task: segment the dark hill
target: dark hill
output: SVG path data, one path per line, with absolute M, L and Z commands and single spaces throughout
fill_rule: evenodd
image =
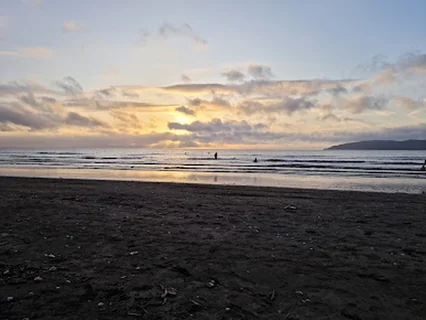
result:
M 426 140 L 407 140 L 403 141 L 385 140 L 373 140 L 369 141 L 364 141 L 348 143 L 337 145 L 335 145 L 325 149 L 326 150 L 426 150 Z

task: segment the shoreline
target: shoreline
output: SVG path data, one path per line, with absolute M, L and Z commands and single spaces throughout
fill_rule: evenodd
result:
M 5 318 L 56 319 L 161 319 L 165 318 L 184 319 L 325 319 L 329 318 L 370 319 L 422 319 L 426 313 L 426 230 L 425 226 L 426 198 L 422 195 L 252 187 L 145 182 L 11 178 L 0 177 L 0 223 L 3 227 L 0 237 L 0 312 Z
M 390 192 L 386 192 L 371 190 L 354 190 L 332 189 L 322 189 L 305 187 L 277 186 L 251 185 L 225 184 L 220 184 L 197 182 L 165 181 L 135 180 L 128 180 L 96 178 L 90 179 L 85 178 L 63 177 L 57 177 L 21 176 L 14 176 L 0 175 L 0 183 L 9 180 L 11 181 L 16 180 L 20 182 L 32 182 L 61 183 L 67 183 L 88 185 L 92 184 L 97 185 L 101 185 L 113 183 L 121 184 L 125 185 L 134 184 L 139 187 L 144 185 L 149 186 L 162 187 L 160 186 L 171 187 L 176 187 L 201 188 L 212 189 L 212 191 L 219 191 L 224 189 L 229 189 L 253 191 L 262 191 L 278 193 L 280 192 L 295 193 L 307 193 L 311 194 L 316 192 L 321 193 L 340 193 L 345 194 L 349 193 L 379 195 L 390 196 L 394 195 L 399 196 L 425 196 L 425 193 Z
M 417 179 L 406 179 L 402 178 L 394 179 L 375 177 L 339 177 L 327 175 L 301 175 L 258 173 L 231 173 L 217 172 L 213 173 L 205 172 L 179 171 L 112 170 L 94 169 L 58 169 L 24 168 L 2 167 L 0 171 L 0 177 L 17 177 L 40 178 L 69 179 L 111 181 L 128 181 L 199 184 L 230 186 L 247 186 L 289 188 L 317 190 L 326 190 L 359 191 L 383 193 L 396 193 L 419 194 L 426 192 L 426 178 L 424 182 Z

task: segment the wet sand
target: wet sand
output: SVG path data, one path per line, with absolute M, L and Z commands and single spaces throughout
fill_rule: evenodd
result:
M 313 190 L 158 183 L 11 178 L 0 177 L 0 318 L 5 319 L 336 319 L 426 319 L 426 195 L 390 194 Z

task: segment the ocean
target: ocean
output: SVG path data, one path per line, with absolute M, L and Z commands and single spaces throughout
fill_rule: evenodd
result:
M 150 149 L 0 149 L 0 176 L 18 176 L 95 179 L 182 182 L 220 184 L 285 187 L 343 190 L 356 190 L 386 192 L 420 193 L 426 191 L 426 172 L 419 171 L 426 158 L 426 151 L 342 151 L 338 150 L 308 151 L 212 150 Z M 218 152 L 218 159 L 214 159 L 214 152 Z M 252 162 L 256 157 L 258 162 Z

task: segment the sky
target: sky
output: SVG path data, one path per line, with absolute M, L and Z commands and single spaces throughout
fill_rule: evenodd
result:
M 426 42 L 425 1 L 333 0 L 269 1 L 239 0 L 155 0 L 1 0 L 0 8 L 0 148 L 70 148 L 139 147 L 162 148 L 319 149 L 335 144 L 362 140 L 383 139 L 426 139 Z

